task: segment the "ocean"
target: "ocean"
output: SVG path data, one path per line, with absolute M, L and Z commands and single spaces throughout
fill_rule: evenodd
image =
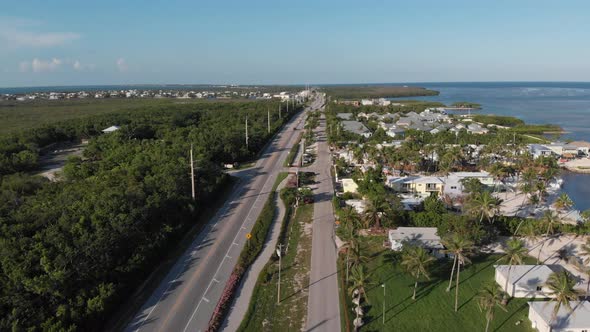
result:
M 528 123 L 541 124 L 556 124 L 562 127 L 567 133 L 560 138 L 564 140 L 570 139 L 590 141 L 590 82 L 481 82 L 467 83 L 423 83 L 409 84 L 439 91 L 439 96 L 403 98 L 421 100 L 438 101 L 448 105 L 460 101 L 474 102 L 482 105 L 482 109 L 473 112 L 485 114 L 505 115 L 518 117 Z M 590 174 L 578 174 L 564 171 L 562 175 L 564 182 L 562 191 L 567 193 L 573 200 L 576 208 L 581 211 L 590 209 Z

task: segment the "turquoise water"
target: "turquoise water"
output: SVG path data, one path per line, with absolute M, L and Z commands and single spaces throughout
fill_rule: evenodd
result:
M 590 83 L 550 82 L 501 82 L 485 83 L 429 83 L 407 84 L 420 86 L 439 91 L 441 95 L 435 96 L 411 98 L 421 100 L 438 101 L 447 104 L 459 101 L 473 102 L 482 104 L 482 110 L 476 111 L 485 114 L 505 115 L 518 117 L 529 123 L 541 124 L 548 123 L 560 125 L 568 134 L 564 135 L 562 139 L 570 139 L 590 141 Z M 578 210 L 590 209 L 590 175 L 563 172 L 564 185 L 562 190 L 570 196 Z

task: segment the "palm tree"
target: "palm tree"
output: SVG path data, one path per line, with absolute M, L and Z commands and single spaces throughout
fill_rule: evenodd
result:
M 448 293 L 450 290 L 452 285 L 453 277 L 455 270 L 459 268 L 457 265 L 461 261 L 469 263 L 469 259 L 466 257 L 472 253 L 474 249 L 473 242 L 456 233 L 451 236 L 447 236 L 441 241 L 445 248 L 444 252 L 453 255 L 453 264 L 449 280 L 449 284 L 446 290 Z
M 369 300 L 366 294 L 366 287 L 370 284 L 369 280 L 370 276 L 366 271 L 364 265 L 358 265 L 360 266 L 355 266 L 352 272 L 351 278 L 352 284 L 349 288 L 350 293 L 353 295 L 356 289 L 362 297 L 363 295 L 368 304 Z
M 559 225 L 561 221 L 559 215 L 555 212 L 550 210 L 546 210 L 544 214 L 541 221 L 544 226 L 546 227 L 545 238 L 542 242 L 538 255 L 537 259 L 537 263 L 541 262 L 540 261 L 540 256 L 545 243 L 545 241 L 547 241 L 548 236 L 553 234 L 555 230 L 555 227 Z
M 590 264 L 590 238 L 587 238 L 586 243 L 581 245 L 580 248 L 581 255 L 585 257 L 584 262 L 584 263 L 589 264 Z
M 553 272 L 549 277 L 546 283 L 547 288 L 549 288 L 549 295 L 553 298 L 549 301 L 555 302 L 552 318 L 552 322 L 556 317 L 562 305 L 572 312 L 571 301 L 577 301 L 580 295 L 580 292 L 574 288 L 576 281 L 572 275 L 565 269 L 559 272 Z
M 502 201 L 492 196 L 488 191 L 485 191 L 481 193 L 473 193 L 467 202 L 466 207 L 468 212 L 473 215 L 480 218 L 479 219 L 480 224 L 485 217 L 491 224 L 495 215 L 498 214 L 501 203 Z
M 581 260 L 575 259 L 577 260 L 573 260 L 573 264 L 578 271 L 583 274 L 584 274 L 587 279 L 586 295 L 586 299 L 590 298 L 590 267 L 586 266 Z
M 510 238 L 506 243 L 504 250 L 504 255 L 497 261 L 506 263 L 509 267 L 504 289 L 507 293 L 508 289 L 508 282 L 510 278 L 511 270 L 513 265 L 519 265 L 523 264 L 523 259 L 527 256 L 528 252 L 523 241 L 515 238 Z M 503 304 L 507 303 L 508 294 L 503 295 Z
M 429 280 L 430 278 L 428 270 L 430 264 L 435 260 L 424 248 L 420 247 L 408 247 L 402 255 L 402 260 L 401 265 L 405 268 L 408 273 L 414 277 L 415 281 L 412 299 L 415 300 L 416 296 L 417 287 L 421 276 L 423 276 Z
M 491 323 L 494 317 L 496 305 L 505 311 L 507 311 L 503 303 L 503 298 L 502 293 L 498 286 L 494 284 L 490 284 L 482 289 L 479 293 L 477 298 L 478 304 L 480 311 L 485 312 L 486 321 L 486 325 L 485 332 L 488 332 Z
M 573 202 L 567 193 L 562 193 L 557 199 L 554 204 L 557 209 L 561 211 L 563 211 L 567 210 L 573 206 Z

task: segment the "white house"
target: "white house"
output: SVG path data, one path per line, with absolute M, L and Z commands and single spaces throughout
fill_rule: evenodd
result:
M 348 207 L 349 206 L 353 207 L 358 214 L 362 214 L 365 212 L 366 206 L 366 201 L 359 199 L 349 199 L 351 200 L 346 200 L 345 203 Z
M 441 239 L 437 234 L 437 227 L 400 227 L 389 231 L 388 237 L 391 244 L 391 249 L 395 251 L 401 251 L 404 244 L 408 244 L 422 247 L 426 249 L 436 257 L 444 257 L 444 254 L 440 251 L 444 249 L 444 247 L 441 243 Z
M 495 179 L 486 171 L 481 171 L 479 172 L 452 172 L 447 175 L 444 179 L 444 194 L 451 196 L 459 196 L 463 195 L 464 187 L 462 183 L 463 180 L 473 178 L 479 180 L 483 184 L 487 186 L 494 186 L 496 183 Z
M 528 317 L 532 324 L 533 328 L 540 332 L 590 332 L 590 302 L 586 301 L 574 301 L 570 303 L 572 311 L 562 305 L 559 309 L 555 318 L 553 316 L 553 312 L 556 304 L 554 302 L 540 301 L 529 302 L 529 313 Z
M 551 297 L 549 289 L 545 285 L 549 277 L 554 272 L 548 265 L 495 265 L 495 279 L 498 284 L 506 293 L 512 297 L 521 298 L 546 298 Z
M 112 126 L 107 128 L 101 131 L 104 133 L 108 133 L 116 131 L 120 129 L 120 127 L 118 126 Z

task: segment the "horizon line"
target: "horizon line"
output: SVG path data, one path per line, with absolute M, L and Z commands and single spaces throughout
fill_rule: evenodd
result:
M 445 84 L 456 83 L 590 83 L 590 81 L 579 81 L 551 80 L 547 81 L 543 80 L 499 80 L 495 81 L 417 81 L 395 82 L 367 82 L 345 83 L 288 83 L 284 84 L 276 83 L 262 83 L 258 84 L 254 83 L 247 84 L 225 83 L 120 83 L 98 84 L 79 84 L 57 85 L 19 86 L 0 86 L 0 89 L 13 89 L 36 88 L 58 88 L 81 87 L 98 87 L 102 86 L 106 87 L 127 86 L 195 86 L 214 87 L 218 86 L 249 87 L 255 87 L 259 86 L 264 87 L 282 86 L 286 87 L 313 86 L 341 86 L 380 85 L 384 85 L 429 84 L 436 84 L 441 83 Z

